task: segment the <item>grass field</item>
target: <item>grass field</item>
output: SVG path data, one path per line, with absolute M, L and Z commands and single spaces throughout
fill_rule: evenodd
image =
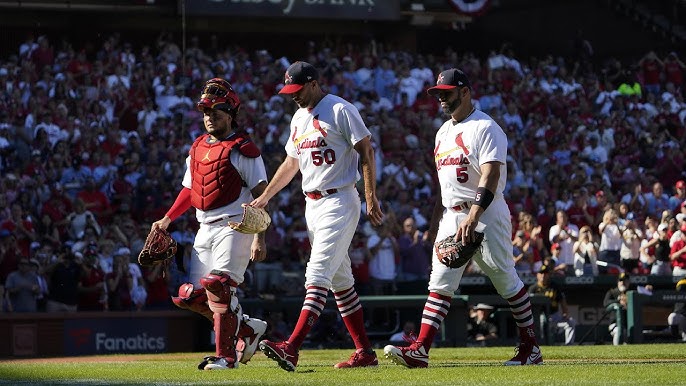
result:
M 439 348 L 431 350 L 429 369 L 408 369 L 393 364 L 382 356 L 382 350 L 378 349 L 380 364 L 377 368 L 337 370 L 332 367 L 334 363 L 346 359 L 352 350 L 301 350 L 298 369 L 293 373 L 284 371 L 261 353 L 257 353 L 249 364 L 233 370 L 217 371 L 197 371 L 197 365 L 206 353 L 177 353 L 153 355 L 121 355 L 63 358 L 0 360 L 0 385 L 295 385 L 525 385 L 682 385 L 686 383 L 686 344 L 655 344 L 650 345 L 596 346 L 542 346 L 545 364 L 541 366 L 505 367 L 501 363 L 511 357 L 513 349 L 505 347 L 489 348 Z

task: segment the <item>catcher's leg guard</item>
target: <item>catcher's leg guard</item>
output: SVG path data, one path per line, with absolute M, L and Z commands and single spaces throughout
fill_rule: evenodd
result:
M 178 296 L 172 296 L 172 301 L 177 307 L 190 310 L 199 314 L 207 318 L 208 320 L 213 321 L 213 313 L 210 309 L 207 303 L 207 297 L 205 289 L 201 288 L 195 289 L 193 283 L 184 283 L 179 287 Z
M 225 272 L 214 270 L 207 276 L 200 279 L 201 285 L 205 288 L 208 300 L 209 308 L 215 313 L 213 314 L 215 338 L 216 356 L 225 358 L 234 363 L 237 361 L 236 346 L 237 337 L 240 325 L 243 318 L 241 309 L 238 299 L 235 295 L 236 284 Z

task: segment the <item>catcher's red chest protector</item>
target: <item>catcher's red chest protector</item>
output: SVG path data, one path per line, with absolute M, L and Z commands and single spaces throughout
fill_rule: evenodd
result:
M 260 151 L 246 132 L 235 132 L 226 139 L 212 143 L 207 142 L 208 134 L 203 135 L 194 142 L 189 153 L 191 158 L 190 169 L 192 181 L 191 192 L 191 203 L 193 207 L 203 210 L 209 210 L 224 206 L 233 202 L 239 197 L 241 190 L 246 184 L 230 161 L 230 152 L 236 147 L 242 155 L 251 158 L 260 157 Z

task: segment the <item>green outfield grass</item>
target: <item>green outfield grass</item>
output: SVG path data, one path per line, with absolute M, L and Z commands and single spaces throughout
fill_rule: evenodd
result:
M 376 368 L 337 370 L 332 367 L 334 363 L 347 359 L 352 350 L 303 350 L 300 355 L 299 366 L 294 374 L 284 371 L 258 351 L 250 363 L 234 370 L 216 371 L 197 371 L 197 365 L 205 353 L 179 353 L 152 355 L 121 355 L 66 358 L 0 360 L 0 385 L 182 385 L 441 385 L 682 385 L 686 383 L 686 344 L 656 344 L 650 345 L 542 347 L 545 364 L 541 366 L 503 367 L 502 362 L 510 358 L 513 352 L 512 348 L 438 348 L 431 351 L 430 367 L 426 369 L 407 369 L 393 364 L 382 356 L 382 349 L 377 349 L 381 365 Z

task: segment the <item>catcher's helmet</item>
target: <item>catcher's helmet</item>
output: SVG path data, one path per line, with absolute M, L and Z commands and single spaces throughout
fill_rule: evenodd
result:
M 240 106 L 240 101 L 238 96 L 229 82 L 221 78 L 213 78 L 206 82 L 197 105 L 198 110 L 203 111 L 204 108 L 209 108 L 221 110 L 234 115 L 238 110 Z

